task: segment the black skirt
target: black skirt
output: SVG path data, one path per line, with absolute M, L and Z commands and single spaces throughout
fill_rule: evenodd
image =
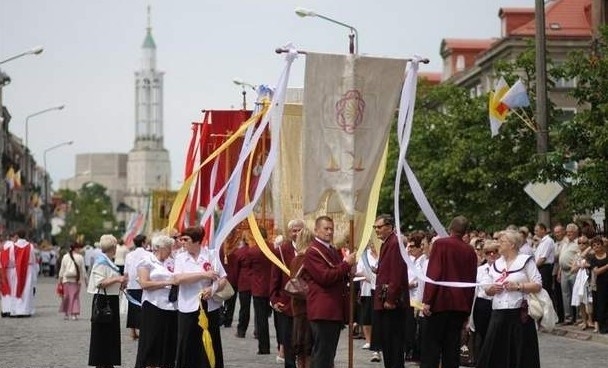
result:
M 142 304 L 140 331 L 137 355 L 135 368 L 144 368 L 150 366 L 164 368 L 173 368 L 175 365 L 175 359 L 177 343 L 177 311 L 164 310 L 157 307 L 147 301 Z
M 493 310 L 490 320 L 484 344 L 477 360 L 477 367 L 484 368 L 540 368 L 540 364 L 538 338 L 534 320 L 529 316 L 525 322 L 522 322 L 520 309 Z
M 107 301 L 113 313 L 113 318 L 111 322 L 107 323 L 97 323 L 91 322 L 91 329 L 88 366 L 121 365 L 121 350 L 120 329 L 119 306 L 119 300 L 118 295 L 114 295 L 94 294 L 93 299 L 93 306 L 98 298 L 100 302 Z
M 130 302 L 128 304 L 127 318 L 126 327 L 131 328 L 140 329 L 141 311 L 141 307 Z M 139 302 L 141 301 L 143 290 L 141 289 L 127 289 L 127 293 L 132 297 Z
M 176 368 L 211 368 L 211 367 L 202 343 L 202 328 L 198 325 L 199 311 L 189 313 L 177 312 L 177 339 Z M 207 312 L 208 324 L 214 350 L 215 360 L 215 368 L 223 368 L 224 366 L 219 322 L 220 314 L 220 308 L 211 312 Z
M 366 326 L 372 326 L 373 302 L 373 296 L 363 296 L 360 298 L 359 325 Z

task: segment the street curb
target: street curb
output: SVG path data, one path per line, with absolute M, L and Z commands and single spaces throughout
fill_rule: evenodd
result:
M 557 326 L 550 332 L 543 331 L 543 333 L 553 334 L 552 335 L 564 337 L 581 341 L 589 341 L 606 345 L 608 345 L 608 335 L 604 335 L 585 330 L 580 330 L 575 327 Z

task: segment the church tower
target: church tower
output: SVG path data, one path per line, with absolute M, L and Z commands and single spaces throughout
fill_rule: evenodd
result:
M 135 72 L 135 133 L 134 148 L 128 153 L 127 168 L 127 195 L 125 199 L 126 204 L 138 211 L 145 211 L 151 191 L 161 189 L 170 189 L 171 171 L 169 153 L 164 147 L 163 142 L 163 79 L 164 73 L 157 70 L 156 65 L 156 45 L 152 35 L 150 16 L 150 8 L 148 5 L 148 24 L 142 48 L 141 68 Z

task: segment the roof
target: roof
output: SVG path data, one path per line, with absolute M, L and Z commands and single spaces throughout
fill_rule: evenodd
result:
M 502 17 L 503 14 L 526 14 L 533 13 L 535 12 L 534 8 L 525 8 L 521 7 L 517 8 L 515 7 L 512 7 L 508 8 L 500 8 L 499 13 L 499 17 Z
M 442 49 L 469 49 L 484 50 L 490 47 L 497 39 L 444 39 L 443 42 Z
M 156 49 L 155 41 L 154 40 L 151 33 L 151 28 L 149 27 L 148 26 L 147 31 L 142 48 L 145 48 Z
M 546 34 L 547 37 L 590 37 L 593 33 L 586 9 L 591 5 L 591 0 L 556 0 L 546 6 L 545 14 Z M 521 36 L 534 36 L 536 28 L 534 19 L 511 32 L 512 35 Z
M 441 72 L 419 72 L 418 75 L 419 79 L 424 79 L 428 81 L 429 83 L 434 84 L 438 84 L 441 82 L 442 74 Z

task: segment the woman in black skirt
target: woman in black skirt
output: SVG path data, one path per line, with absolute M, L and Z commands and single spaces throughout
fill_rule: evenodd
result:
M 504 230 L 499 237 L 499 252 L 501 256 L 489 269 L 482 282 L 491 285 L 485 288 L 486 295 L 493 297 L 492 312 L 484 344 L 477 362 L 477 367 L 486 368 L 514 368 L 518 367 L 539 368 L 540 364 L 538 338 L 535 322 L 528 314 L 526 293 L 537 293 L 541 290 L 542 284 L 541 277 L 533 257 L 523 254 L 519 254 L 519 248 L 523 243 L 523 238 L 516 230 Z
M 110 307 L 112 311 L 112 320 L 104 323 L 91 321 L 91 332 L 88 365 L 100 368 L 110 368 L 116 365 L 121 365 L 121 350 L 120 331 L 119 308 L 119 294 L 121 285 L 124 281 L 124 277 L 120 275 L 118 267 L 111 260 L 115 253 L 117 241 L 113 235 L 101 235 L 100 244 L 101 254 L 96 257 L 91 272 L 87 292 L 93 294 L 93 307 L 98 303 L 107 303 Z
M 175 304 L 169 300 L 170 286 L 174 283 L 173 274 L 167 267 L 167 262 L 170 258 L 174 241 L 171 237 L 164 235 L 157 235 L 152 238 L 151 245 L 153 253 L 147 259 L 143 259 L 137 266 L 138 280 L 143 290 L 141 313 L 139 342 L 135 368 L 155 367 L 160 368 L 173 368 L 175 364 L 175 357 L 177 342 L 177 313 Z
M 176 256 L 174 274 L 175 280 L 179 287 L 178 299 L 176 368 L 211 368 L 210 351 L 206 351 L 202 343 L 203 331 L 198 322 L 202 310 L 208 321 L 208 331 L 211 337 L 216 368 L 224 368 L 220 328 L 220 308 L 223 303 L 212 298 L 216 292 L 223 289 L 226 284 L 226 273 L 219 259 L 217 252 L 201 245 L 204 235 L 204 229 L 197 227 L 189 227 L 183 231 L 179 239 L 185 251 Z
M 142 289 L 137 279 L 137 266 L 143 259 L 147 259 L 151 254 L 143 248 L 146 242 L 146 236 L 140 234 L 133 239 L 134 249 L 125 256 L 124 275 L 127 279 L 127 292 L 131 298 L 141 304 L 142 293 Z M 140 327 L 141 313 L 141 305 L 130 302 L 128 304 L 126 327 L 131 329 L 131 338 L 135 341 L 139 336 L 138 331 Z

